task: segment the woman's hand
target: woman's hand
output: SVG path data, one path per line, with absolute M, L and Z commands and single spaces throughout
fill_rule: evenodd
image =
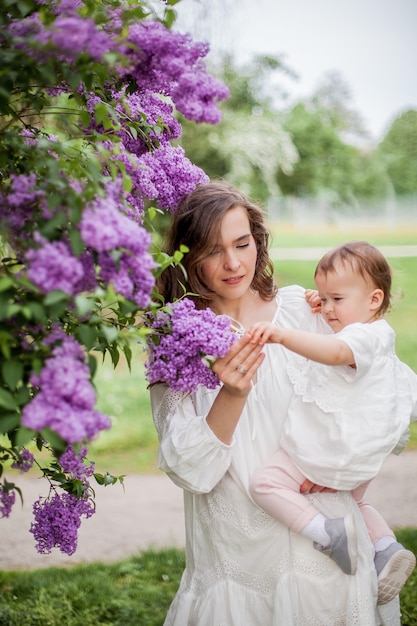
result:
M 213 366 L 213 370 L 230 393 L 240 395 L 247 395 L 252 387 L 252 380 L 255 375 L 265 356 L 262 352 L 262 345 L 251 343 L 251 335 L 246 334 L 235 342 L 224 357 L 217 358 Z
M 218 439 L 229 445 L 232 441 L 234 432 L 252 386 L 252 380 L 265 356 L 262 352 L 262 346 L 251 343 L 250 337 L 246 334 L 235 342 L 224 357 L 218 357 L 213 366 L 213 370 L 222 381 L 223 385 L 216 397 L 206 418 L 207 423 Z

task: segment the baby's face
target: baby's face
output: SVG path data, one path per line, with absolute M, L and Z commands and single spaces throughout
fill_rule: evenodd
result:
M 320 272 L 316 273 L 315 281 L 318 292 L 322 302 L 321 311 L 325 319 L 334 332 L 338 332 L 347 325 L 356 322 L 367 323 L 376 320 L 379 304 L 375 298 L 375 292 L 382 292 L 358 273 L 348 266 L 340 264 L 332 271 L 326 273 Z

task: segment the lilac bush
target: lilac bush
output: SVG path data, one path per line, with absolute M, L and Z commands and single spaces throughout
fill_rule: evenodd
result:
M 181 255 L 167 259 L 154 243 L 152 217 L 158 211 L 174 212 L 183 196 L 209 179 L 174 142 L 182 135 L 178 112 L 194 122 L 216 123 L 220 118 L 219 102 L 228 97 L 228 88 L 206 72 L 207 45 L 172 30 L 177 0 L 161 0 L 158 12 L 148 0 L 29 0 L 3 3 L 0 13 L 0 133 L 0 246 L 3 258 L 0 279 L 1 358 L 0 388 L 0 516 L 8 517 L 20 488 L 2 473 L 29 471 L 34 467 L 50 482 L 50 495 L 35 502 L 32 531 L 38 552 L 49 553 L 54 546 L 70 555 L 75 551 L 80 520 L 94 513 L 94 493 L 89 479 L 105 486 L 124 479 L 95 471 L 94 462 L 86 460 L 87 444 L 111 426 L 109 417 L 97 410 L 94 383 L 95 355 L 109 355 L 115 367 L 122 352 L 130 365 L 132 337 L 146 344 L 148 330 L 137 323 L 151 310 L 155 317 L 156 279 L 168 263 L 178 263 Z M 217 384 L 213 373 L 201 360 L 200 355 L 226 350 L 232 339 L 227 331 L 227 321 L 208 312 L 192 322 L 204 339 L 192 338 L 184 384 Z M 173 305 L 175 338 L 186 339 L 194 313 L 185 302 Z M 161 352 L 148 371 L 160 378 L 164 359 Z M 49 456 L 49 462 L 38 460 L 38 451 Z M 211 344 L 205 331 L 210 323 Z

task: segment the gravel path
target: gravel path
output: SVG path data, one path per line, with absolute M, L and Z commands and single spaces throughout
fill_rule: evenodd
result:
M 163 474 L 126 476 L 124 491 L 121 485 L 102 487 L 97 486 L 96 495 L 97 512 L 92 518 L 83 521 L 80 529 L 78 548 L 75 554 L 69 557 L 54 549 L 51 555 L 38 555 L 35 549 L 33 537 L 29 530 L 32 519 L 32 504 L 46 486 L 44 479 L 30 479 L 23 477 L 18 481 L 24 495 L 24 507 L 17 501 L 10 518 L 0 520 L 1 535 L 0 550 L 0 567 L 5 570 L 20 569 L 33 569 L 52 566 L 62 566 L 99 561 L 113 562 L 135 555 L 148 548 L 183 547 L 184 541 L 182 491 Z M 398 457 L 391 455 L 368 490 L 368 501 L 378 508 L 393 529 L 410 526 L 417 527 L 417 451 L 405 451 Z

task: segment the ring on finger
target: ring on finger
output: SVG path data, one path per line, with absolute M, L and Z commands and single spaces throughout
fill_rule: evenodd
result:
M 236 369 L 240 374 L 245 375 L 247 374 L 247 370 L 240 364 L 236 367 Z

